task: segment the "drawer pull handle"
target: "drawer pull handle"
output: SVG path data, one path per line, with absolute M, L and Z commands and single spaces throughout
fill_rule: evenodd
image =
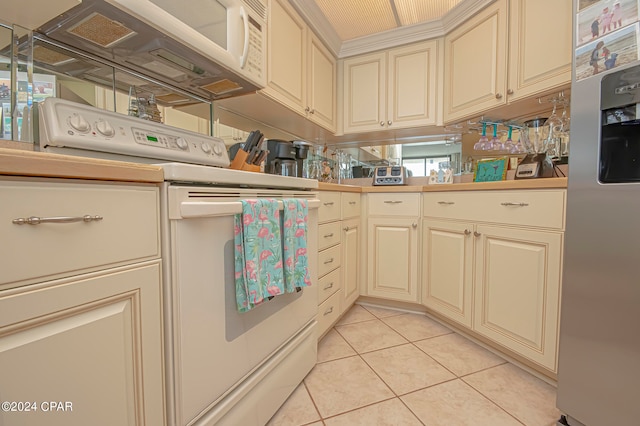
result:
M 454 205 L 455 203 L 456 202 L 446 201 L 439 201 L 438 204 L 443 205 Z
M 467 229 L 465 229 L 464 232 L 465 235 L 467 236 L 471 234 L 471 231 Z
M 333 263 L 334 259 L 335 258 L 331 258 L 325 261 L 324 262 L 325 266 L 327 264 Z
M 329 234 L 324 235 L 324 238 L 330 238 L 334 236 L 334 235 L 333 233 L 329 233 Z
M 326 202 L 322 204 L 325 206 L 330 206 L 334 205 L 334 202 Z
M 399 204 L 403 202 L 399 200 L 387 200 L 385 201 L 384 202 L 384 203 L 389 204 Z
M 513 206 L 524 207 L 530 205 L 527 203 L 522 202 L 518 203 L 508 202 L 504 202 L 500 204 L 503 206 Z
M 353 205 L 358 204 L 354 201 L 349 201 L 350 206 L 351 205 Z
M 103 219 L 103 217 L 98 215 L 83 215 L 85 216 L 67 217 L 46 217 L 42 218 L 33 216 L 26 218 L 21 218 L 13 219 L 12 223 L 19 225 L 27 224 L 32 225 L 37 225 L 43 223 L 67 223 L 86 222 L 99 221 Z
M 347 232 L 351 229 L 348 225 L 347 227 L 343 228 L 344 231 Z
M 323 290 L 327 290 L 333 288 L 334 284 L 334 282 L 332 282 L 323 288 L 325 289 Z
M 333 306 L 331 307 L 324 312 L 323 316 L 325 316 L 331 314 L 333 311 Z

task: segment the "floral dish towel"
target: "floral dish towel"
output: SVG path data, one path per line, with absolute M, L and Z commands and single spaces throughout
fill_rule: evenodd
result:
M 284 209 L 282 230 L 283 232 L 284 276 L 285 290 L 287 293 L 295 291 L 298 288 L 311 285 L 308 268 L 307 245 L 307 233 L 308 211 L 307 201 L 303 199 L 283 199 Z

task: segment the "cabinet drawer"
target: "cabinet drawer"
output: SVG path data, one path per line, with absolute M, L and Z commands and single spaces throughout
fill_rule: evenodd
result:
M 341 263 L 341 246 L 337 245 L 322 251 L 318 253 L 318 276 L 321 277 L 325 275 L 329 272 L 339 267 Z
M 341 235 L 341 221 L 333 221 L 335 222 L 326 223 L 318 226 L 318 249 L 323 250 L 336 244 L 340 243 Z
M 0 215 L 0 233 L 7 244 L 0 245 L 0 260 L 2 273 L 0 284 L 22 284 L 39 281 L 44 277 L 57 277 L 73 275 L 83 270 L 94 269 L 123 264 L 159 256 L 159 229 L 158 188 L 154 186 L 139 186 L 54 182 L 1 181 L 0 186 L 0 196 L 3 206 Z M 101 216 L 102 220 L 82 221 L 67 223 L 41 223 L 37 225 L 12 223 L 16 219 L 34 217 L 44 218 L 81 217 L 86 215 Z
M 345 219 L 355 217 L 359 217 L 361 213 L 361 207 L 360 194 L 356 193 L 342 193 L 342 198 L 341 202 L 342 206 L 342 219 Z
M 420 213 L 420 194 L 416 193 L 382 193 L 378 194 L 368 194 L 368 211 L 369 215 L 378 215 L 409 216 L 418 216 Z
M 430 193 L 423 194 L 423 216 L 499 223 L 506 224 L 563 229 L 564 227 L 566 190 L 553 190 L 499 191 L 448 192 Z
M 337 320 L 340 314 L 340 298 L 341 294 L 340 292 L 336 292 L 318 307 L 318 337 L 323 336 Z
M 323 223 L 329 221 L 339 220 L 341 212 L 341 196 L 340 192 L 320 192 L 319 196 L 321 203 L 318 211 L 319 223 Z
M 319 303 L 323 302 L 330 296 L 334 293 L 341 288 L 341 268 L 338 268 L 319 279 L 318 284 L 318 290 L 319 294 L 318 299 Z

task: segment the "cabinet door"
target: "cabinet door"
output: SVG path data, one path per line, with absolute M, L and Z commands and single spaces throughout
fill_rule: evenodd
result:
M 472 323 L 473 257 L 473 224 L 462 222 L 450 222 L 427 219 L 423 221 L 423 280 L 424 284 L 423 305 L 441 314 L 470 328 Z
M 478 332 L 552 371 L 556 371 L 556 354 L 558 319 L 558 311 L 562 257 L 562 233 L 478 225 L 476 241 L 476 260 L 474 329 Z
M 487 109 L 505 104 L 506 100 L 506 72 L 507 34 L 507 0 L 499 0 L 484 9 L 445 37 L 445 75 L 444 114 L 445 122 L 476 115 Z
M 60 281 L 5 291 L 0 298 L 0 379 L 3 401 L 36 401 L 37 411 L 28 413 L 20 412 L 0 412 L 0 424 L 42 425 L 97 424 L 124 425 L 165 425 L 163 396 L 162 319 L 160 288 L 160 261 L 132 268 L 120 268 L 101 273 L 75 277 L 73 281 Z M 72 412 L 50 412 L 41 404 L 48 401 L 71 403 Z
M 307 108 L 309 108 L 307 116 L 313 121 L 331 131 L 335 133 L 336 127 L 336 61 L 334 57 L 316 36 L 309 31 L 309 46 L 308 50 L 309 60 L 307 68 L 308 72 L 307 80 L 309 85 L 308 90 L 308 103 Z
M 344 89 L 343 93 L 344 117 L 344 133 L 375 130 L 379 130 L 385 126 L 386 114 L 385 110 L 386 100 L 386 67 L 385 52 L 366 55 L 344 60 Z
M 360 281 L 360 241 L 361 234 L 360 230 L 361 222 L 359 218 L 355 219 L 345 220 L 342 223 L 342 250 L 343 260 L 341 266 L 343 276 L 342 280 L 344 297 L 342 305 L 343 309 L 346 309 L 353 304 L 359 295 Z
M 304 109 L 307 105 L 306 94 L 306 75 L 307 47 L 306 34 L 307 28 L 304 22 L 286 0 L 270 0 L 268 24 L 268 86 L 266 92 L 270 94 L 290 108 L 300 113 L 304 113 Z
M 419 302 L 418 285 L 418 218 L 370 218 L 368 228 L 368 253 L 367 258 L 368 264 L 367 291 L 369 296 L 380 297 L 396 300 L 412 302 Z
M 388 53 L 388 79 L 387 126 L 395 128 L 430 125 L 436 124 L 438 117 L 437 103 L 440 97 L 437 92 L 441 86 L 440 77 L 438 66 L 439 41 L 435 40 L 392 50 Z
M 531 1 L 521 0 L 511 0 L 510 7 L 510 21 L 509 78 L 508 91 L 510 100 L 515 100 L 536 94 L 569 83 L 571 79 L 572 49 L 572 26 L 566 24 L 572 20 L 572 1 L 542 0 Z

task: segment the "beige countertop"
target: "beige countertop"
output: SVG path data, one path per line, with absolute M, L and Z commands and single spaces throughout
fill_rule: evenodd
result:
M 549 178 L 514 180 L 508 180 L 492 182 L 441 184 L 433 185 L 413 185 L 391 186 L 367 186 L 345 185 L 319 182 L 319 190 L 324 191 L 359 192 L 366 193 L 385 193 L 392 192 L 396 193 L 405 192 L 431 192 L 454 191 L 491 190 L 536 189 L 567 188 L 567 177 L 561 177 L 559 178 Z
M 143 182 L 158 183 L 163 181 L 163 171 L 159 166 L 79 157 L 31 151 L 27 150 L 0 147 L 0 175 L 69 178 L 114 181 Z

